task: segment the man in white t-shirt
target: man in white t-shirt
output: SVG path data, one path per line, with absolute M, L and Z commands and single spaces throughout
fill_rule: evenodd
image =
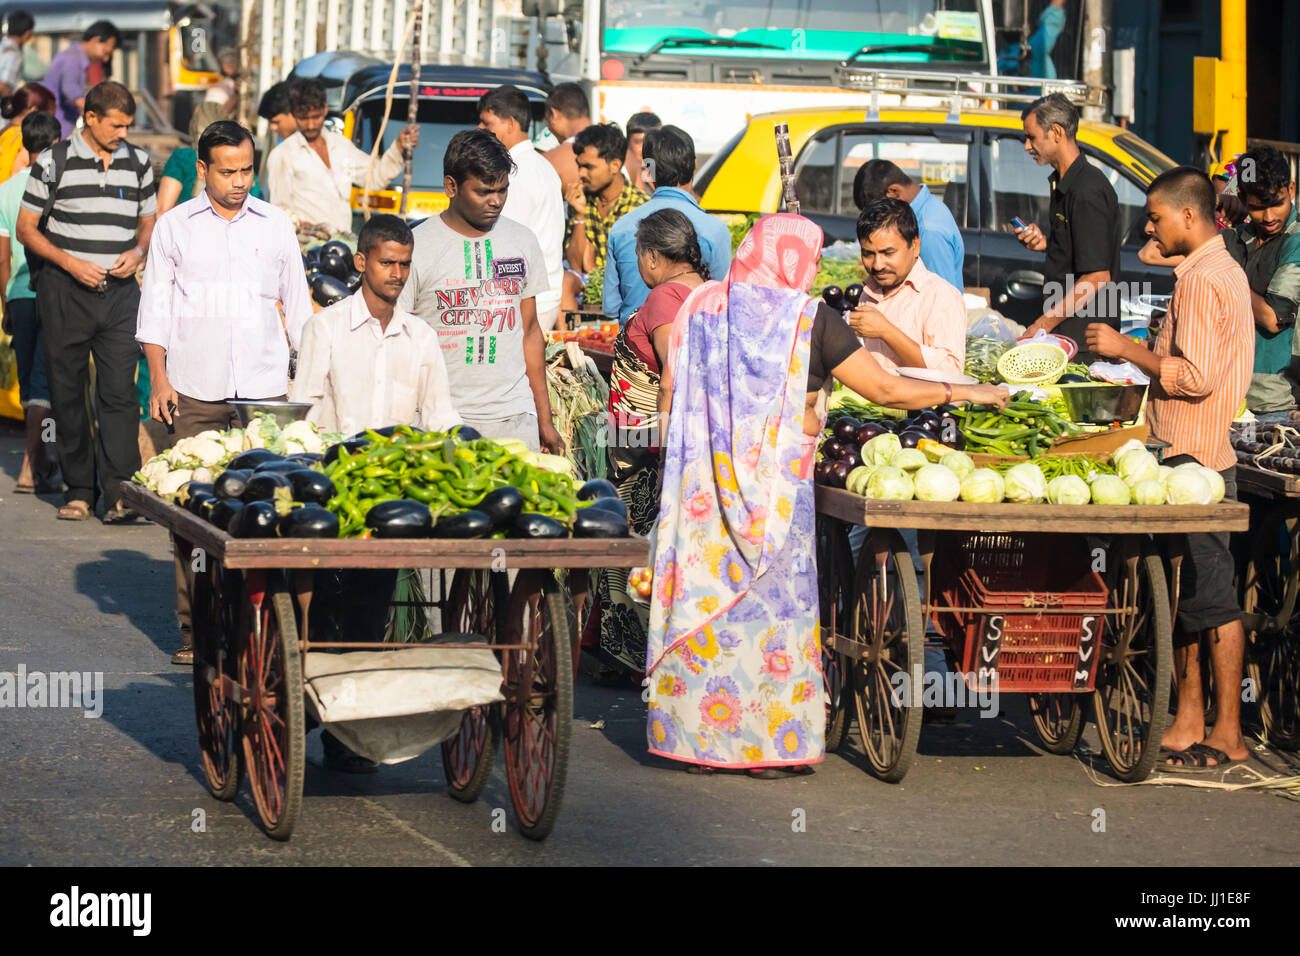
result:
M 526 95 L 515 87 L 507 85 L 491 90 L 479 100 L 480 128 L 492 133 L 507 149 L 515 167 L 509 178 L 509 192 L 501 216 L 524 225 L 534 233 L 542 251 L 548 283 L 546 290 L 537 295 L 537 317 L 542 329 L 548 331 L 554 328 L 558 318 L 563 276 L 564 201 L 561 180 L 551 163 L 533 147 L 528 134 L 531 123 L 531 113 Z
M 450 206 L 441 214 L 427 219 L 413 229 L 415 243 L 410 275 L 398 305 L 426 321 L 437 333 L 450 384 L 452 401 L 465 423 L 489 438 L 519 438 L 531 449 L 562 453 L 564 443 L 553 423 L 545 370 L 545 341 L 538 321 L 538 300 L 549 288 L 544 256 L 531 229 L 501 214 L 510 190 L 511 155 L 498 139 L 483 130 L 464 130 L 452 137 L 444 156 L 444 187 Z

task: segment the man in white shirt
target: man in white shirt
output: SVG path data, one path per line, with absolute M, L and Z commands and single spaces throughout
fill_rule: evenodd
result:
M 381 189 L 402 171 L 404 149 L 416 147 L 419 140 L 419 125 L 407 126 L 371 167 L 370 156 L 340 134 L 324 129 L 327 108 L 324 84 L 315 79 L 299 79 L 290 86 L 290 101 L 297 130 L 272 150 L 268 162 L 268 189 L 274 203 L 289 214 L 299 225 L 322 225 L 332 233 L 348 232 L 352 229 L 351 190 L 353 184 L 375 190 Z
M 7 34 L 0 43 L 0 95 L 7 96 L 12 95 L 22 83 L 23 47 L 32 41 L 34 33 L 34 19 L 30 13 L 24 10 L 18 9 L 10 12 L 7 17 Z
M 237 418 L 227 399 L 282 399 L 286 396 L 290 345 L 297 347 L 301 330 L 312 311 L 298 244 L 291 223 L 281 210 L 247 195 L 253 181 L 254 148 L 251 133 L 234 121 L 224 120 L 210 125 L 198 141 L 198 174 L 205 182 L 205 192 L 168 210 L 157 222 L 143 279 L 135 338 L 143 348 L 151 374 L 150 414 L 155 420 L 174 425 L 177 439 L 232 426 Z M 189 556 L 177 555 L 178 613 L 184 646 L 172 660 L 179 665 L 192 662 L 188 594 Z
M 479 101 L 480 128 L 488 130 L 506 147 L 516 167 L 509 177 L 509 191 L 501 216 L 527 226 L 534 233 L 542 250 L 549 288 L 537 295 L 537 320 L 543 332 L 553 329 L 558 319 L 563 277 L 564 201 L 561 181 L 553 166 L 532 145 L 528 133 L 531 123 L 530 109 L 526 95 L 515 87 L 507 85 L 489 91 Z
M 359 291 L 314 315 L 305 325 L 292 399 L 314 405 L 307 418 L 324 430 L 339 430 L 349 434 L 365 429 L 407 423 L 423 430 L 444 431 L 462 423 L 453 405 L 437 334 L 424 322 L 396 305 L 411 271 L 414 241 L 410 227 L 395 215 L 373 215 L 361 229 L 354 264 L 362 276 Z M 313 639 L 365 642 L 383 641 L 396 571 L 357 570 L 317 572 L 311 614 Z M 326 730 L 321 739 L 327 768 L 354 773 L 375 772 L 379 765 L 353 752 Z
M 422 430 L 446 431 L 462 422 L 452 403 L 446 366 L 440 352 L 437 334 L 424 322 L 396 305 L 409 276 L 414 242 L 410 227 L 395 215 L 375 215 L 362 227 L 354 261 L 362 279 L 358 292 L 317 313 L 305 325 L 292 394 L 293 400 L 314 405 L 307 418 L 323 430 L 353 434 L 364 429 L 407 423 Z

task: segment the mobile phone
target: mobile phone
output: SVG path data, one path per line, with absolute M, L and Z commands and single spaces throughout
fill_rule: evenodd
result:
M 169 400 L 167 404 L 167 409 L 172 421 L 166 423 L 167 432 L 170 434 L 175 434 L 175 424 L 174 420 L 177 409 L 177 404 Z
M 1011 220 L 1010 219 L 1011 224 L 1015 230 L 1019 231 L 1027 228 L 1027 224 L 1018 216 L 1013 216 Z

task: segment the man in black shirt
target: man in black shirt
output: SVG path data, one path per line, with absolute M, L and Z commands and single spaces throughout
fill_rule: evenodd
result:
M 1036 223 L 1015 231 L 1016 236 L 1028 249 L 1045 252 L 1044 314 L 1028 328 L 1029 335 L 1041 329 L 1070 337 L 1081 347 L 1078 361 L 1089 362 L 1096 357 L 1085 351 L 1085 329 L 1090 322 L 1099 322 L 1118 328 L 1118 296 L 1102 287 L 1118 278 L 1120 262 L 1120 226 L 1116 193 L 1102 172 L 1088 162 L 1075 142 L 1080 114 L 1065 96 L 1058 93 L 1035 100 L 1022 112 L 1026 151 L 1038 164 L 1052 166 L 1048 232 L 1046 237 Z

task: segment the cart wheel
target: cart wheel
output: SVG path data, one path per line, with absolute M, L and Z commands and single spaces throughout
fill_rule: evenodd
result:
M 468 709 L 464 712 L 458 734 L 442 743 L 442 762 L 450 796 L 459 801 L 468 803 L 478 799 L 493 770 L 501 732 L 499 708 L 494 703 Z M 505 574 L 483 570 L 460 569 L 455 572 L 444 613 L 444 630 L 482 635 L 492 643 L 500 643 L 504 619 L 501 613 L 508 601 L 508 589 Z
M 1092 706 L 1102 748 L 1116 777 L 1128 783 L 1146 779 L 1158 757 L 1160 741 L 1169 721 L 1168 709 L 1171 679 L 1172 637 L 1169 596 L 1163 562 L 1150 546 L 1130 546 L 1122 561 L 1112 562 L 1108 576 L 1108 609 L 1127 609 L 1129 613 L 1110 616 L 1102 634 Z
M 290 838 L 301 806 L 305 763 L 304 691 L 293 603 L 277 576 L 267 574 L 262 585 L 251 575 L 247 587 L 245 639 L 239 653 L 239 678 L 246 694 L 242 719 L 244 753 L 256 807 L 267 835 L 280 841 Z
M 512 590 L 506 634 L 507 643 L 531 645 L 532 650 L 509 650 L 504 653 L 504 744 L 509 787 L 520 830 L 525 836 L 539 840 L 549 835 L 558 814 L 565 783 L 573 710 L 573 682 L 567 604 L 552 572 L 544 570 L 521 571 Z
M 860 736 L 868 759 L 870 773 L 889 783 L 903 779 L 914 757 L 922 722 L 920 709 L 908 699 L 920 690 L 908 685 L 923 672 L 924 636 L 916 575 L 909 550 L 895 531 L 873 531 L 858 558 L 851 629 L 851 638 L 870 647 L 865 659 L 855 662 L 852 677 Z M 897 673 L 905 673 L 907 678 L 901 698 L 891 681 Z
M 1028 701 L 1034 730 L 1043 748 L 1053 754 L 1070 754 L 1077 744 L 1084 726 L 1085 703 L 1083 695 L 1070 693 L 1037 693 L 1029 695 Z
M 847 634 L 852 606 L 853 557 L 844 523 L 820 514 L 817 518 L 817 569 L 819 590 L 820 630 L 822 637 L 821 666 L 827 695 L 825 741 L 825 748 L 828 753 L 837 752 L 843 742 L 848 722 L 848 705 L 853 693 L 850 678 L 851 670 L 847 658 L 833 649 L 829 639 L 836 633 Z
M 235 701 L 224 695 L 222 677 L 236 679 L 234 648 L 241 596 L 238 576 L 226 572 L 218 562 L 210 561 L 206 571 L 196 575 L 191 605 L 194 637 L 193 683 L 201 762 L 208 791 L 219 800 L 229 801 L 235 798 L 245 771 L 244 755 L 239 740 L 239 708 Z
M 1247 634 L 1246 674 L 1254 683 L 1261 722 L 1269 743 L 1286 750 L 1300 749 L 1300 633 L 1294 625 L 1300 624 L 1300 615 L 1296 614 L 1297 592 L 1300 588 L 1300 522 L 1275 509 L 1266 515 L 1254 537 L 1243 590 L 1243 608 L 1248 619 L 1253 616 L 1260 623 Z M 1282 536 L 1285 532 L 1288 547 L 1282 547 Z

